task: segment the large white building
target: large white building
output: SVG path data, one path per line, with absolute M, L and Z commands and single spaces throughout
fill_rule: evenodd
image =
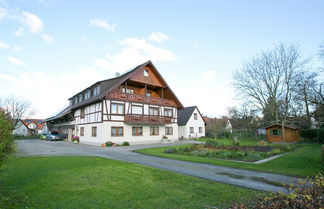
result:
M 183 109 L 178 111 L 178 126 L 179 126 L 178 130 L 179 138 L 197 138 L 205 136 L 205 122 L 199 110 L 196 106 L 191 106 L 193 107 L 187 107 Z
M 47 119 L 47 123 L 50 130 L 54 130 L 63 133 L 67 134 L 69 139 L 75 136 L 79 136 L 81 144 L 83 143 L 99 145 L 108 141 L 119 143 L 126 141 L 131 144 L 160 143 L 163 138 L 172 141 L 178 140 L 178 109 L 183 109 L 183 106 L 151 61 L 148 61 L 136 67 L 132 70 L 124 74 L 114 78 L 100 81 L 79 92 L 70 98 L 70 105 L 55 116 Z

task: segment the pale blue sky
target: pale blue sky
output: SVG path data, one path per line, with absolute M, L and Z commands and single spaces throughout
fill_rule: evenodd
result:
M 226 107 L 236 105 L 235 95 L 230 85 L 232 75 L 243 63 L 261 50 L 265 50 L 280 42 L 293 42 L 299 44 L 302 52 L 305 56 L 316 56 L 319 46 L 324 40 L 324 1 L 286 1 L 282 0 L 274 1 L 136 1 L 92 1 L 30 0 L 8 1 L 0 0 L 0 96 L 11 94 L 22 96 L 31 100 L 37 110 L 35 117 L 46 118 L 65 106 L 68 98 L 96 81 L 112 77 L 117 71 L 122 72 L 149 59 L 151 59 L 178 97 L 184 106 L 197 105 L 202 113 L 211 116 L 220 116 L 226 113 Z

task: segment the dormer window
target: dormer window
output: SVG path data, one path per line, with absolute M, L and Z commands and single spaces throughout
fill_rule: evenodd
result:
M 81 94 L 79 94 L 79 103 L 82 102 L 83 98 L 83 95 Z
M 100 86 L 96 86 L 95 88 L 94 86 L 93 92 L 93 96 L 94 96 L 98 95 L 100 90 Z
M 88 89 L 84 95 L 84 99 L 86 100 L 90 98 L 90 90 L 89 91 Z
M 148 74 L 148 70 L 144 70 L 144 76 L 146 77 L 150 76 Z

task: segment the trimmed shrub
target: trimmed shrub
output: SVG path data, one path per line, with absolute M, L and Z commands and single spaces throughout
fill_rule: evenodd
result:
M 106 147 L 110 147 L 113 146 L 114 143 L 110 141 L 108 141 L 104 144 L 106 144 Z
M 168 153 L 173 153 L 177 152 L 177 150 L 173 148 L 169 149 L 167 149 L 163 152 Z
M 9 117 L 5 113 L 0 110 L 0 168 L 1 168 L 8 155 L 14 150 L 13 147 L 13 138 L 11 133 L 12 129 L 12 124 Z
M 214 148 L 220 145 L 219 144 L 216 140 L 207 140 L 205 143 L 205 147 L 209 147 Z
M 268 197 L 260 197 L 257 201 L 253 202 L 236 204 L 228 208 L 231 209 L 280 209 L 287 208 L 302 209 L 307 208 L 311 209 L 324 208 L 323 198 L 324 200 L 324 175 L 320 174 L 312 179 L 300 180 L 297 186 L 287 186 L 291 193 L 287 194 L 280 192 L 272 194 Z
M 130 145 L 129 142 L 125 141 L 122 143 L 122 146 L 129 146 Z

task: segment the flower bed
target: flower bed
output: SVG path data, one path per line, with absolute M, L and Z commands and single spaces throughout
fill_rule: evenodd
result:
M 221 159 L 236 160 L 243 161 L 252 162 L 260 160 L 276 155 L 293 150 L 297 147 L 293 146 L 287 145 L 261 146 L 229 146 L 219 145 L 214 142 L 208 142 L 208 141 L 204 144 L 194 144 L 188 147 L 182 147 L 175 149 L 166 149 L 164 153 L 169 153 L 185 155 L 194 156 L 213 158 Z

